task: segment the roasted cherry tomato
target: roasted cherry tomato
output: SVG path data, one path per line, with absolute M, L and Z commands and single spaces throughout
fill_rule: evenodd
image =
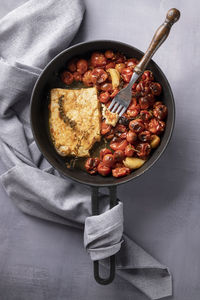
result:
M 113 60 L 117 63 L 124 63 L 126 59 L 126 57 L 122 54 L 118 52 L 119 53 L 115 53 L 112 59 Z
M 149 131 L 154 134 L 158 134 L 164 131 L 165 125 L 166 124 L 162 121 L 160 121 L 154 118 L 152 118 L 149 123 L 148 126 Z
M 113 155 L 114 155 L 115 162 L 122 162 L 125 157 L 124 151 L 120 150 L 116 150 Z
M 144 96 L 150 93 L 150 86 L 149 88 L 150 83 L 147 81 L 141 81 L 137 84 L 136 88 L 136 92 L 140 93 L 141 96 Z
M 70 61 L 69 62 L 67 65 L 67 69 L 71 72 L 75 72 L 77 69 L 76 63 L 77 59 L 73 59 Z
M 132 76 L 133 72 L 131 68 L 129 67 L 125 68 L 121 71 L 121 76 L 122 78 L 125 82 L 129 82 Z
M 106 64 L 105 69 L 107 70 L 111 68 L 115 68 L 115 63 L 113 62 L 108 62 L 110 63 Z
M 128 144 L 125 149 L 125 156 L 130 157 L 132 157 L 134 155 L 135 151 L 135 147 L 133 145 L 129 144 Z
M 140 118 L 145 122 L 149 121 L 152 117 L 152 114 L 147 110 L 141 110 L 140 113 Z
M 108 102 L 110 98 L 110 94 L 107 92 L 104 92 L 100 93 L 99 99 L 101 103 L 105 103 L 104 104 Z
M 125 139 L 127 134 L 127 130 L 126 126 L 122 125 L 123 124 L 119 124 L 115 127 L 114 132 L 115 136 L 121 138 L 121 139 Z
M 97 170 L 100 175 L 105 176 L 109 175 L 111 172 L 111 168 L 107 166 L 102 162 L 101 161 L 98 165 Z
M 103 53 L 98 52 L 94 52 L 91 57 L 91 62 L 92 66 L 97 67 L 101 67 L 105 66 L 107 61 L 106 62 L 106 58 Z
M 142 132 L 145 128 L 143 121 L 140 119 L 134 119 L 136 120 L 132 120 L 129 124 L 129 129 L 134 132 L 137 133 L 138 133 Z
M 114 56 L 114 52 L 111 50 L 106 50 L 104 54 L 107 59 L 112 59 Z
M 138 139 L 143 142 L 149 142 L 151 138 L 151 133 L 150 132 L 146 130 L 147 131 L 143 131 L 138 134 Z
M 106 166 L 111 167 L 114 165 L 115 161 L 113 154 L 106 154 L 105 156 L 104 154 L 103 161 L 103 162 Z
M 113 138 L 110 144 L 110 148 L 115 151 L 118 150 L 125 150 L 126 147 L 128 143 L 127 140 L 123 139 L 125 140 L 118 138 Z
M 150 107 L 154 105 L 155 101 L 155 98 L 153 94 L 147 94 L 147 96 L 145 96 L 149 99 L 148 100 Z
M 154 79 L 153 73 L 151 71 L 148 70 L 144 71 L 144 72 L 142 76 L 142 80 L 153 81 Z
M 88 70 L 88 72 L 87 70 L 83 76 L 83 80 L 82 78 L 84 84 L 86 84 L 84 85 L 91 87 L 89 86 L 93 86 L 92 76 L 91 75 L 92 71 L 90 70 Z
M 166 106 L 161 104 L 162 105 L 158 105 L 154 108 L 153 113 L 153 114 L 157 119 L 162 120 L 166 118 L 167 114 L 168 111 Z
M 113 88 L 112 85 L 112 83 L 103 83 L 102 85 L 101 83 L 100 89 L 103 91 L 108 91 L 109 92 L 110 91 L 111 92 Z
M 123 125 L 128 126 L 129 124 L 129 119 L 124 116 L 122 116 L 121 118 L 120 116 L 118 123 Z
M 125 67 L 126 67 L 124 63 L 119 63 L 115 65 L 115 68 L 120 74 Z
M 134 69 L 137 64 L 137 59 L 133 58 L 131 58 L 127 60 L 126 65 L 126 66 L 132 68 L 130 69 Z
M 151 150 L 150 144 L 148 143 L 139 143 L 136 148 L 137 154 L 138 157 L 143 158 L 145 157 L 146 158 L 149 154 Z
M 129 131 L 128 132 L 126 136 L 126 140 L 127 138 L 128 143 L 133 144 L 136 142 L 137 138 L 137 134 L 135 132 Z
M 74 79 L 72 73 L 67 71 L 64 71 L 61 75 L 61 79 L 66 85 L 70 85 L 72 83 Z
M 126 113 L 127 113 L 128 116 L 133 118 L 137 116 L 140 112 L 140 107 L 139 105 L 131 104 L 128 108 Z
M 95 157 L 97 158 L 89 158 L 86 160 L 85 167 L 88 173 L 93 174 L 97 173 L 97 168 L 100 162 L 99 158 Z
M 112 127 L 111 130 L 104 136 L 106 140 L 112 140 L 114 136 L 114 130 Z
M 118 167 L 112 170 L 112 174 L 113 176 L 119 178 L 117 177 L 122 177 L 127 175 L 130 174 L 130 169 L 126 167 Z
M 100 150 L 100 160 L 103 160 L 103 157 L 107 154 L 112 154 L 112 151 L 111 150 L 107 148 L 104 148 Z
M 160 101 L 156 101 L 153 106 L 153 108 L 155 108 L 157 107 L 155 106 L 162 105 L 164 104 Z
M 150 105 L 150 104 L 148 100 L 148 94 L 147 96 L 141 97 L 139 99 L 139 104 L 142 110 L 143 109 L 148 109 Z
M 101 134 L 104 135 L 108 133 L 108 131 L 109 133 L 111 129 L 111 125 L 106 124 L 104 120 L 101 124 Z
M 82 75 L 78 72 L 74 72 L 73 75 L 74 80 L 77 81 L 82 81 Z
M 159 96 L 161 94 L 162 90 L 162 88 L 160 84 L 156 82 L 151 82 L 150 87 L 150 89 L 153 95 L 155 96 Z
M 92 78 L 92 81 L 95 85 L 96 83 L 100 84 L 104 82 L 108 77 L 108 75 L 103 69 L 99 68 L 96 68 L 92 70 L 91 74 Z
M 87 60 L 83 59 L 79 59 L 81 60 L 78 60 L 77 65 L 77 72 L 81 73 L 79 74 L 84 74 L 88 69 L 88 64 Z

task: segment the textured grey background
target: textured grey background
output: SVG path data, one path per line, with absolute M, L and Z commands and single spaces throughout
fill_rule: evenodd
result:
M 148 172 L 138 179 L 120 187 L 118 193 L 124 201 L 125 232 L 161 262 L 169 267 L 173 275 L 174 283 L 174 296 L 167 299 L 182 300 L 200 300 L 200 261 L 199 257 L 200 249 L 200 203 L 199 190 L 200 140 L 199 135 L 200 121 L 199 86 L 200 70 L 199 66 L 200 26 L 198 12 L 200 8 L 199 1 L 157 0 L 104 0 L 98 1 L 86 0 L 86 6 L 87 10 L 82 27 L 74 42 L 103 38 L 120 40 L 145 50 L 155 29 L 162 21 L 167 10 L 172 7 L 180 8 L 182 15 L 180 20 L 173 28 L 170 36 L 154 58 L 168 78 L 174 93 L 176 105 L 176 124 L 172 140 L 167 150 L 158 163 Z M 73 300 L 92 299 L 143 300 L 148 299 L 123 280 L 116 278 L 115 282 L 108 286 L 100 286 L 95 283 L 92 274 L 92 265 L 89 258 L 83 248 L 82 236 L 79 231 L 42 221 L 22 214 L 14 205 L 0 186 L 0 300 L 37 300 L 44 299 L 55 300 L 68 299 Z M 1 0 L 0 17 L 26 1 L 22 0 Z M 23 276 L 29 279 L 30 285 L 23 286 Z M 0 160 L 0 169 L 2 174 L 4 167 Z

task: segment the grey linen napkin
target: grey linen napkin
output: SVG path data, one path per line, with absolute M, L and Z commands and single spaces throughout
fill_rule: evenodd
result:
M 84 241 L 85 246 L 93 260 L 107 257 L 117 252 L 117 273 L 152 299 L 158 299 L 172 294 L 172 281 L 168 268 L 162 265 L 126 236 L 124 235 L 122 241 L 123 225 L 123 206 L 121 202 L 111 210 L 107 210 L 107 195 L 100 194 L 101 202 L 104 206 L 104 212 L 98 216 L 91 216 L 91 208 L 90 189 L 61 176 L 57 171 L 48 164 L 41 154 L 36 145 L 31 132 L 29 116 L 29 104 L 31 91 L 43 67 L 57 54 L 68 46 L 78 30 L 84 14 L 84 6 L 82 0 L 48 0 L 44 1 L 30 0 L 0 20 L 0 67 L 1 71 L 0 82 L 0 154 L 8 171 L 1 175 L 1 181 L 7 193 L 24 213 L 29 214 L 47 220 L 82 229 L 85 222 Z

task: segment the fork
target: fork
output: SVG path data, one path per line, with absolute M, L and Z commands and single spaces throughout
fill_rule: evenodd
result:
M 108 108 L 112 113 L 117 113 L 120 117 L 124 114 L 128 107 L 131 101 L 132 95 L 132 86 L 143 73 L 147 65 L 154 54 L 161 45 L 165 40 L 169 34 L 171 28 L 174 23 L 177 22 L 180 17 L 180 11 L 175 8 L 171 8 L 167 13 L 166 18 L 163 24 L 159 27 L 155 33 L 151 42 L 147 50 L 142 58 L 136 66 L 135 65 L 134 71 L 129 83 L 126 88 L 121 89 L 117 95 L 115 97 L 110 104 Z

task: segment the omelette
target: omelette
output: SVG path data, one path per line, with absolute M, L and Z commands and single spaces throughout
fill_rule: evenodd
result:
M 86 157 L 91 156 L 89 152 L 95 142 L 99 142 L 101 138 L 100 130 L 101 128 L 101 117 L 100 104 L 97 97 L 97 91 L 95 87 L 90 88 L 74 89 L 66 89 L 56 88 L 51 90 L 50 97 L 50 103 L 49 108 L 50 112 L 49 117 L 50 134 L 56 150 L 60 155 L 65 156 Z

